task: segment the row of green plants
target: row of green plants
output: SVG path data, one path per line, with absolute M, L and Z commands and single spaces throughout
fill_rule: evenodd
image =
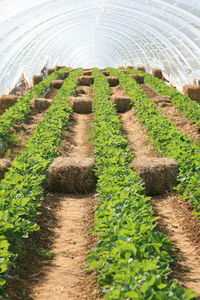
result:
M 136 81 L 125 74 L 116 70 L 110 69 L 110 73 L 118 77 L 128 96 L 130 96 L 132 100 L 132 104 L 137 114 L 138 118 L 147 129 L 150 137 L 156 148 L 160 151 L 163 156 L 167 156 L 176 159 L 179 164 L 179 177 L 178 175 L 179 184 L 176 190 L 181 191 L 183 199 L 190 199 L 191 204 L 195 207 L 195 213 L 200 216 L 200 188 L 199 184 L 200 180 L 200 149 L 196 144 L 192 142 L 182 133 L 176 127 L 171 121 L 162 115 L 162 112 L 156 109 L 156 104 L 145 94 L 140 86 Z
M 144 82 L 152 87 L 156 92 L 162 96 L 170 96 L 170 100 L 173 105 L 176 105 L 186 118 L 196 124 L 199 129 L 200 129 L 200 106 L 196 101 L 192 100 L 187 96 L 185 96 L 179 92 L 179 91 L 172 87 L 168 85 L 163 81 L 157 78 L 150 74 L 146 73 L 145 72 L 132 69 L 128 69 L 129 73 L 132 74 L 144 74 Z
M 49 88 L 52 81 L 53 80 L 59 79 L 62 75 L 63 71 L 68 70 L 68 68 L 63 68 L 58 71 L 54 72 L 48 76 L 42 81 L 38 84 L 34 86 L 34 88 L 28 91 L 25 96 L 19 98 L 15 104 L 6 110 L 0 118 L 0 145 L 1 149 L 2 147 L 6 142 L 9 136 L 9 132 L 13 125 L 22 123 L 30 111 L 31 109 L 31 100 L 34 98 L 43 97 L 45 93 L 48 89 Z
M 122 134 L 120 117 L 116 115 L 116 111 L 110 97 L 111 93 L 106 77 L 97 69 L 93 69 L 93 74 L 95 77 L 94 86 L 95 117 L 94 124 L 94 137 L 96 161 L 97 164 L 96 173 L 98 179 L 97 188 L 99 204 L 95 216 L 95 226 L 94 231 L 98 233 L 98 244 L 96 248 L 91 249 L 91 253 L 88 257 L 88 268 L 96 270 L 98 277 L 98 283 L 102 287 L 105 294 L 105 299 L 174 299 L 194 299 L 195 295 L 192 291 L 184 288 L 178 285 L 176 280 L 168 281 L 168 276 L 171 271 L 168 265 L 173 261 L 169 253 L 173 250 L 169 238 L 163 234 L 155 231 L 156 225 L 149 199 L 145 194 L 143 184 L 141 180 L 131 168 L 132 155 L 126 137 Z
M 48 171 L 49 164 L 58 156 L 57 147 L 60 141 L 61 131 L 68 123 L 72 110 L 67 98 L 76 94 L 77 76 L 82 75 L 83 69 L 78 69 L 69 75 L 47 112 L 43 120 L 36 129 L 32 137 L 28 142 L 24 151 L 16 156 L 11 167 L 0 184 L 0 295 L 3 294 L 3 287 L 6 281 L 9 277 L 10 268 L 14 265 L 18 256 L 22 250 L 23 244 L 29 233 L 40 229 L 36 223 L 35 218 L 38 214 L 37 210 L 42 200 L 43 190 L 47 183 Z

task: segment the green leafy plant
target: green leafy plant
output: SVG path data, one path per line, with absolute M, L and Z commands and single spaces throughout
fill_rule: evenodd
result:
M 91 249 L 91 253 L 88 257 L 89 269 L 95 269 L 98 275 L 98 282 L 103 288 L 105 295 L 105 299 L 195 299 L 195 294 L 190 290 L 188 290 L 178 285 L 176 280 L 168 281 L 168 276 L 170 272 L 169 264 L 173 261 L 169 253 L 173 248 L 168 237 L 161 233 L 154 231 L 156 225 L 149 199 L 145 195 L 142 181 L 131 168 L 131 162 L 133 158 L 127 140 L 121 130 L 121 122 L 116 113 L 113 103 L 110 98 L 111 92 L 107 80 L 100 71 L 94 68 L 93 73 L 95 77 L 94 86 L 95 116 L 94 127 L 96 164 L 97 162 L 96 174 L 98 178 L 97 189 L 100 204 L 96 210 L 95 219 L 95 230 L 99 236 L 99 240 L 97 248 Z

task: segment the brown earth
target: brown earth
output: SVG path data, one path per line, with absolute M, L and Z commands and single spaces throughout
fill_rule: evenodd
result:
M 163 232 L 172 240 L 172 244 L 179 250 L 173 254 L 175 263 L 172 266 L 173 273 L 170 275 L 170 279 L 174 278 L 178 279 L 179 284 L 194 290 L 200 298 L 200 226 L 197 225 L 199 221 L 196 216 L 192 215 L 193 210 L 188 201 L 183 201 L 180 196 L 173 192 L 174 193 L 155 196 L 151 198 L 151 202 L 155 216 L 159 216 L 160 218 L 157 222 L 157 230 Z M 146 131 L 138 120 L 135 111 L 131 110 L 123 114 L 120 114 L 122 122 L 122 130 L 126 135 L 135 158 L 141 159 L 146 158 L 159 157 L 159 153 L 154 148 L 150 141 Z
M 89 253 L 88 248 L 95 247 L 97 240 L 97 236 L 88 232 L 94 225 L 94 214 L 97 204 L 95 200 L 95 194 L 81 195 L 52 194 L 48 193 L 44 198 L 43 204 L 40 208 L 42 213 L 39 217 L 39 224 L 41 228 L 38 232 L 31 234 L 32 238 L 27 241 L 25 255 L 17 266 L 17 272 L 20 276 L 13 282 L 9 281 L 7 290 L 11 296 L 11 300 L 26 299 L 42 300 L 49 299 L 62 300 L 71 299 L 96 299 L 95 291 L 101 297 L 101 292 L 97 284 L 97 279 L 94 272 L 83 270 L 86 263 L 86 258 Z M 73 114 L 69 130 L 63 131 L 61 143 L 59 147 L 60 155 L 78 158 L 92 156 L 93 147 L 87 142 L 91 139 L 87 136 L 91 131 L 91 125 L 93 118 L 93 114 L 81 115 L 77 114 Z M 38 250 L 44 250 L 53 252 L 53 260 L 47 260 L 37 255 Z
M 163 115 L 172 121 L 182 133 L 186 134 L 186 136 L 190 139 L 195 142 L 200 143 L 200 135 L 197 126 L 185 118 L 182 114 L 178 109 L 178 107 L 169 103 L 168 105 L 163 107 L 160 103 L 157 108 L 158 110 L 162 111 Z M 150 98 L 152 98 L 159 95 L 151 88 L 151 87 L 146 84 L 142 84 L 141 86 L 143 90 L 147 95 Z

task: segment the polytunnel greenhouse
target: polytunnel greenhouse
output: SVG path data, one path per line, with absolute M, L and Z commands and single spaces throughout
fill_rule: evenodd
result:
M 21 300 L 127 299 L 150 300 L 181 300 L 200 299 L 200 2 L 196 0 L 92 0 L 25 0 L 1 0 L 0 27 L 0 299 Z

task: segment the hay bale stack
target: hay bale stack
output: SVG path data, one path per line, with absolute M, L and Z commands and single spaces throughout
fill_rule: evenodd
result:
M 113 101 L 115 105 L 117 112 L 121 113 L 125 112 L 129 110 L 131 106 L 131 98 L 129 97 L 123 96 L 119 96 L 113 95 L 111 98 Z
M 104 70 L 101 71 L 104 76 L 109 76 L 109 72 Z
M 82 86 L 89 86 L 93 84 L 94 82 L 94 77 L 92 76 L 81 76 L 79 77 L 78 78 L 78 84 Z
M 185 85 L 183 88 L 183 92 L 184 96 L 188 96 L 189 97 L 193 100 L 195 100 L 199 102 L 200 102 L 200 86 L 196 85 Z
M 34 86 L 42 81 L 42 76 L 40 75 L 33 75 L 32 80 L 32 82 L 33 86 Z
M 153 69 L 152 70 L 152 74 L 153 76 L 162 80 L 163 78 L 162 70 L 157 68 Z
M 31 100 L 31 105 L 32 109 L 39 111 L 41 111 L 45 110 L 52 104 L 53 100 L 53 99 L 37 98 L 35 98 Z
M 75 113 L 84 114 L 92 113 L 92 103 L 93 105 L 91 98 L 83 97 L 71 97 L 69 98 L 70 104 L 72 108 Z
M 65 68 L 65 66 L 56 66 L 55 69 L 57 71 L 63 68 Z
M 77 89 L 77 95 L 81 97 L 86 95 L 87 94 L 91 94 L 91 88 L 87 86 L 78 86 Z
M 90 69 L 86 70 L 84 70 L 83 75 L 86 76 L 92 76 L 92 70 Z
M 81 158 L 61 157 L 57 157 L 54 161 L 49 168 L 49 174 L 48 187 L 50 191 L 55 192 L 59 192 L 73 194 L 84 194 L 95 191 L 96 185 L 96 179 L 93 170 L 95 166 L 95 160 L 92 158 Z
M 141 177 L 145 184 L 146 195 L 153 196 L 153 195 L 162 194 L 173 189 L 173 187 L 177 185 L 178 165 L 178 164 L 174 159 L 164 158 L 138 158 L 140 159 L 135 159 L 132 163 L 133 170 L 137 172 L 140 177 Z
M 71 72 L 72 71 L 64 71 L 62 75 L 62 78 L 63 80 L 67 78 Z
M 144 66 L 139 66 L 138 65 L 137 70 L 145 72 L 146 71 Z
M 8 170 L 8 169 L 11 165 L 11 161 L 8 159 L 0 159 L 0 180 L 1 180 L 3 179 L 5 174 Z
M 109 82 L 110 87 L 113 87 L 119 85 L 119 79 L 117 77 L 113 76 L 107 76 L 108 84 Z
M 171 103 L 170 98 L 170 96 L 158 96 L 160 95 L 153 97 L 152 99 L 156 104 L 165 103 Z
M 131 77 L 139 84 L 143 84 L 144 82 L 144 75 L 140 74 L 131 74 L 130 77 Z
M 52 68 L 48 68 L 47 71 L 47 75 L 49 75 L 56 71 L 56 67 Z
M 11 95 L 2 95 L 0 98 L 0 114 L 4 113 L 6 109 L 7 109 L 11 106 L 14 105 L 19 98 L 19 96 Z
M 63 80 L 54 80 L 51 82 L 51 86 L 55 88 L 56 89 L 60 89 L 62 86 L 64 82 Z

